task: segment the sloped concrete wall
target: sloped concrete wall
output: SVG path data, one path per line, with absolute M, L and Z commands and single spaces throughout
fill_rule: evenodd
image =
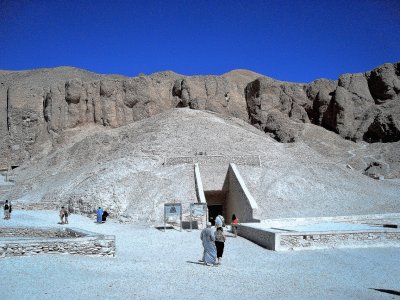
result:
M 239 218 L 240 222 L 259 222 L 258 218 L 258 205 L 246 186 L 244 181 L 239 172 L 235 164 L 231 163 L 229 166 L 226 182 L 224 187 L 227 191 L 226 204 L 226 213 L 229 218 L 233 213 Z
M 202 203 L 206 203 L 206 200 L 204 192 L 203 185 L 201 177 L 198 163 L 196 163 L 194 167 L 195 176 L 195 180 L 196 194 L 198 202 Z

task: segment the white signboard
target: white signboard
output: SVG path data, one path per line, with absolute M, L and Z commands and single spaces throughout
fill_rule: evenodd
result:
M 167 204 L 164 204 L 164 210 L 165 216 L 166 218 L 175 217 L 180 217 L 181 213 L 181 205 L 180 203 L 176 204 L 178 203 L 169 204 L 171 203 Z
M 206 217 L 207 220 L 207 204 L 205 203 L 193 203 L 191 204 L 190 205 L 190 228 L 192 231 L 192 223 L 193 219 L 200 219 L 202 224 L 203 224 L 203 217 Z
M 165 203 L 164 206 L 164 228 L 166 231 L 166 223 L 180 223 L 180 231 L 182 228 L 182 207 L 181 203 Z
M 190 203 L 191 215 L 193 217 L 202 217 L 206 215 L 206 207 L 207 209 L 206 203 L 192 203 L 191 205 Z

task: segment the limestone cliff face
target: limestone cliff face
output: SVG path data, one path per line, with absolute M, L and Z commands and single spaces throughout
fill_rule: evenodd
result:
M 137 121 L 176 107 L 188 107 L 213 111 L 247 120 L 246 103 L 244 93 L 245 85 L 261 75 L 252 72 L 240 70 L 221 76 L 199 76 L 189 77 L 170 72 L 155 73 L 149 76 L 129 77 L 96 74 L 78 69 L 66 67 L 62 68 L 12 72 L 0 72 L 0 115 L 1 169 L 13 165 L 19 165 L 33 155 L 50 150 L 51 146 L 65 130 L 84 126 L 90 124 L 115 128 Z
M 49 152 L 65 131 L 74 128 L 85 129 L 85 125 L 93 124 L 98 126 L 116 128 L 152 116 L 175 107 L 188 107 L 195 109 L 214 111 L 225 115 L 237 117 L 250 123 L 282 142 L 294 142 L 303 130 L 304 123 L 311 123 L 322 126 L 337 133 L 344 138 L 356 141 L 363 140 L 370 142 L 394 142 L 400 140 L 400 63 L 383 65 L 369 72 L 356 74 L 344 74 L 336 81 L 321 79 L 308 84 L 293 83 L 278 81 L 247 70 L 236 70 L 220 76 L 184 76 L 169 71 L 131 78 L 117 75 L 102 75 L 75 68 L 66 67 L 25 71 L 0 71 L 0 168 L 19 165 L 34 155 Z
M 302 124 L 310 122 L 335 132 L 344 138 L 355 141 L 380 142 L 395 142 L 400 140 L 400 63 L 394 64 L 385 64 L 369 72 L 353 74 L 344 74 L 336 81 L 321 79 L 308 84 L 300 84 L 278 81 L 265 77 L 260 78 L 250 83 L 246 88 L 246 98 L 251 123 L 262 130 L 272 135 L 278 140 L 284 142 L 292 142 L 296 140 L 303 129 Z
M 339 82 L 326 113 L 326 117 L 323 124 L 326 128 L 331 129 L 338 133 L 344 138 L 357 141 L 362 140 L 369 142 L 395 142 L 400 140 L 400 63 L 394 64 L 385 64 L 369 72 L 357 74 L 344 74 L 339 78 Z
M 313 105 L 312 101 L 307 97 L 305 85 L 278 81 L 266 77 L 262 77 L 250 83 L 246 88 L 246 96 L 250 121 L 253 125 L 270 134 L 279 141 L 284 142 L 294 142 L 302 128 L 302 123 L 310 123 L 308 112 L 311 113 Z

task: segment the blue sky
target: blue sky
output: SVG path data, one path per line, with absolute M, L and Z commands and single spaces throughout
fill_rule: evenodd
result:
M 320 78 L 337 79 L 341 73 L 364 72 L 384 63 L 400 61 L 400 0 L 374 1 L 370 0 L 356 1 L 351 0 L 313 1 L 208 0 L 178 1 L 174 0 L 104 1 L 0 0 L 0 70 L 24 70 L 36 68 L 63 66 L 73 66 L 99 73 L 135 76 L 140 73 L 149 74 L 159 71 L 170 70 L 186 75 L 219 75 L 234 69 L 248 69 L 281 80 L 299 82 L 308 82 Z

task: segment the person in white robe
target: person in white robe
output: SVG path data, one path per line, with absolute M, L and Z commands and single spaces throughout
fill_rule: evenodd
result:
M 217 265 L 217 254 L 215 242 L 215 236 L 210 222 L 208 222 L 206 228 L 201 231 L 200 239 L 202 240 L 203 248 L 204 248 L 203 257 L 201 261 L 205 263 L 203 264 L 210 265 Z

